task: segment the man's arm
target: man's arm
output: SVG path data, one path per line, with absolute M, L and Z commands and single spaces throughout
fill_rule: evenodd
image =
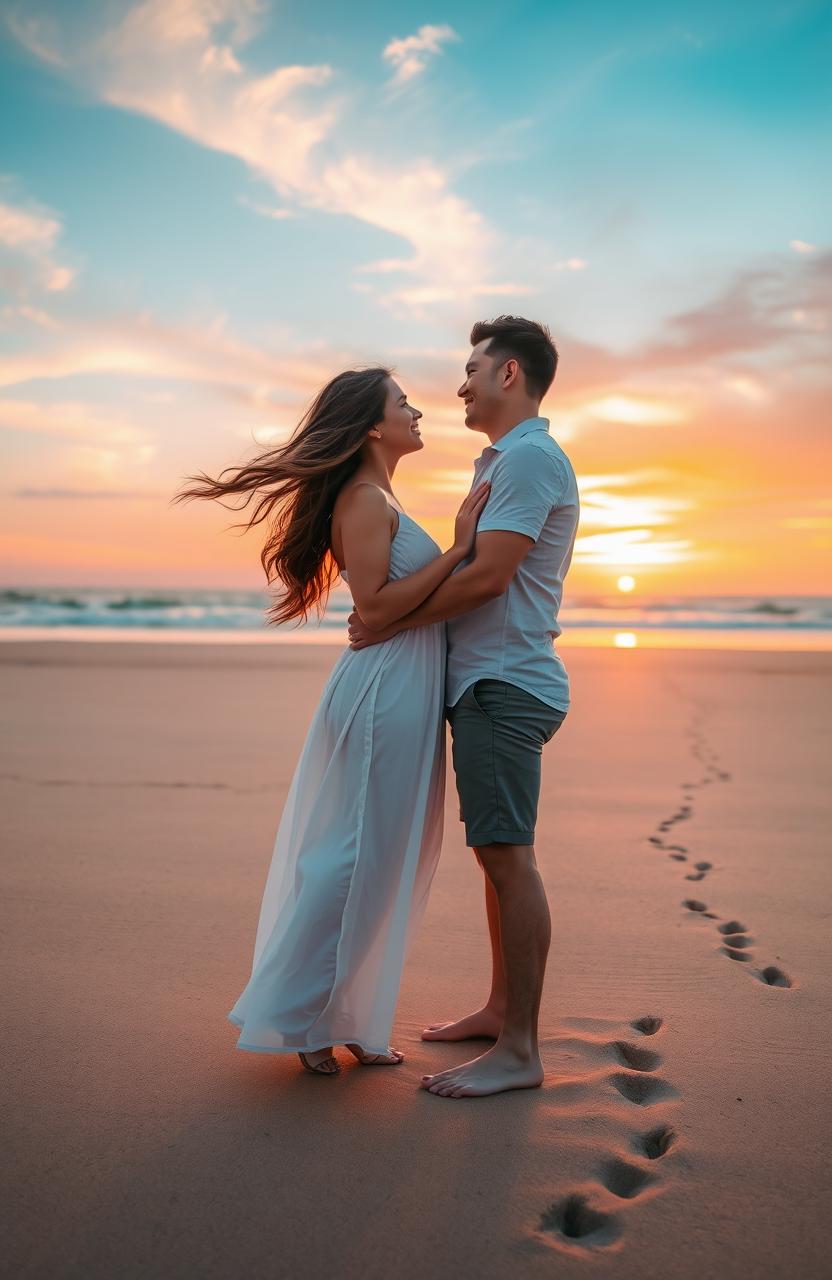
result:
M 477 534 L 474 560 L 448 578 L 417 608 L 384 631 L 370 631 L 356 612 L 350 615 L 349 626 L 351 648 L 358 649 L 386 640 L 404 630 L 454 618 L 477 608 L 504 593 L 523 559 L 534 543 L 534 539 L 523 534 L 502 530 L 492 530 Z
M 514 448 L 499 459 L 491 476 L 491 493 L 478 525 L 474 561 L 448 578 L 421 604 L 392 627 L 382 632 L 369 631 L 358 615 L 352 613 L 349 622 L 351 648 L 362 648 L 389 638 L 402 630 L 451 619 L 480 607 L 505 592 L 523 559 L 539 537 L 545 522 L 563 489 L 563 480 L 558 463 L 548 454 L 533 446 Z

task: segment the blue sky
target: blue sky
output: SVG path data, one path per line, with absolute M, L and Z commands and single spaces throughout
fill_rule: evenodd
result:
M 0 424 L 12 500 L 3 545 L 10 579 L 201 578 L 199 537 L 220 526 L 201 515 L 185 533 L 182 514 L 163 513 L 155 553 L 142 551 L 147 511 L 186 471 L 228 465 L 252 442 L 279 439 L 324 377 L 353 362 L 392 361 L 437 428 L 408 485 L 416 512 L 441 529 L 480 442 L 467 440 L 453 398 L 472 320 L 505 310 L 547 320 L 562 349 L 556 399 L 546 411 L 596 493 L 617 492 L 621 527 L 611 530 L 589 500 L 586 537 L 646 529 L 657 573 L 672 542 L 691 586 L 733 585 L 743 564 L 742 525 L 726 528 L 728 576 L 707 515 L 748 477 L 747 449 L 764 439 L 768 470 L 755 460 L 739 505 L 746 511 L 774 501 L 769 517 L 805 521 L 802 555 L 828 550 L 827 511 L 814 477 L 828 348 L 829 166 L 821 163 L 829 129 L 829 4 L 447 4 L 437 11 L 413 4 L 269 4 L 264 0 L 158 0 L 6 5 L 0 35 L 0 109 L 9 121 L 0 174 L 0 281 L 3 285 Z M 96 492 L 132 494 L 117 513 L 121 539 L 105 539 Z M 703 481 L 699 449 L 713 438 L 721 447 L 722 497 Z M 787 513 L 777 505 L 777 433 L 788 431 Z M 230 584 L 246 573 L 240 548 L 220 552 L 219 576 Z M 56 535 L 75 493 L 76 545 Z M 644 508 L 663 493 L 677 514 Z M 162 554 L 163 537 L 174 537 L 181 559 Z M 625 568 L 626 536 L 609 565 Z M 771 582 L 789 578 L 785 556 Z M 586 543 L 586 573 L 599 571 Z

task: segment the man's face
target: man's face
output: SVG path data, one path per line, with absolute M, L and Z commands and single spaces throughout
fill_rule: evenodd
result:
M 484 431 L 495 417 L 500 404 L 499 375 L 501 365 L 496 365 L 492 357 L 485 352 L 491 341 L 490 337 L 484 340 L 472 349 L 465 370 L 465 379 L 456 394 L 463 399 L 465 407 L 465 425 L 471 429 Z

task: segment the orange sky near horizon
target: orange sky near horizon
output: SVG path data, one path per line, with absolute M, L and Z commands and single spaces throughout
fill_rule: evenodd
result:
M 632 421 L 611 423 L 605 417 L 625 412 L 626 397 L 610 409 L 605 396 L 569 406 L 563 430 L 555 391 L 542 409 L 551 414 L 551 429 L 571 457 L 579 479 L 583 514 L 567 591 L 570 595 L 611 591 L 619 575 L 632 574 L 639 594 L 823 594 L 827 588 L 832 538 L 832 500 L 824 483 L 827 446 L 822 432 L 797 455 L 763 447 L 779 424 L 770 407 L 731 401 L 729 392 L 713 410 L 678 398 L 632 399 Z M 179 478 L 171 473 L 170 491 L 82 501 L 51 496 L 21 498 L 8 505 L 3 547 L 9 585 L 214 586 L 256 588 L 266 583 L 258 560 L 263 530 L 241 534 L 228 528 L 239 517 L 213 503 L 168 504 Z M 403 460 L 393 484 L 399 498 L 443 546 L 450 543 L 454 511 L 469 482 L 472 461 L 487 441 L 460 428 L 458 411 L 423 397 L 425 450 Z M 194 447 L 190 468 L 218 471 L 258 452 L 255 447 L 220 449 L 216 440 L 204 450 Z M 678 415 L 678 420 L 644 423 L 636 418 L 648 405 L 650 414 Z

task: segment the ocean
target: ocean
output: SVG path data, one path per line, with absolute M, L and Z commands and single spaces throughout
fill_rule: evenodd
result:
M 322 620 L 312 619 L 303 626 L 272 627 L 264 622 L 269 599 L 265 591 L 15 587 L 0 590 L 0 639 L 38 638 L 187 640 L 252 642 L 277 640 L 300 643 L 345 643 L 346 619 L 352 607 L 349 592 L 341 583 L 333 591 Z M 832 648 L 832 597 L 775 595 L 635 598 L 619 596 L 570 597 L 559 615 L 563 633 L 557 645 L 614 643 L 622 647 L 692 644 L 713 647 Z

